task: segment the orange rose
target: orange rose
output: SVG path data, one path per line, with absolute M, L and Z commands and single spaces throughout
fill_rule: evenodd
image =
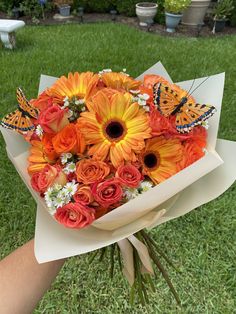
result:
M 54 184 L 59 184 L 63 186 L 66 184 L 67 180 L 66 176 L 63 172 L 60 166 L 56 166 L 46 165 L 40 172 L 34 173 L 31 179 L 31 184 L 34 190 L 35 190 L 40 193 L 45 193 L 48 188 Z
M 43 146 L 43 150 L 45 154 L 48 158 L 48 159 L 52 161 L 57 159 L 58 155 L 55 151 L 54 147 L 53 146 L 52 141 L 53 135 L 51 134 L 46 133 L 43 135 L 42 142 Z
M 38 121 L 41 126 L 46 133 L 55 133 L 59 131 L 66 126 L 69 122 L 68 117 L 69 115 L 67 110 L 62 109 L 57 105 L 51 105 L 51 106 L 44 110 L 40 113 Z
M 79 186 L 76 192 L 73 196 L 74 199 L 76 203 L 81 203 L 79 204 L 87 205 L 93 202 L 94 199 L 92 194 L 91 189 L 89 186 L 88 186 L 83 185 Z
M 205 154 L 202 147 L 201 147 L 197 145 L 193 142 L 189 141 L 190 142 L 186 142 L 183 146 L 183 157 L 181 161 L 177 164 L 178 170 L 179 171 L 187 167 L 204 156 Z
M 73 154 L 83 153 L 85 149 L 85 142 L 83 137 L 79 129 L 75 124 L 71 123 L 67 125 L 52 139 L 52 143 L 56 153 L 59 154 L 65 153 L 69 153 L 69 152 Z
M 58 208 L 55 215 L 54 216 L 57 221 L 62 224 L 66 227 L 71 228 L 75 228 L 80 229 L 85 227 L 91 224 L 95 219 L 95 210 L 92 208 L 83 205 L 78 203 L 69 203 L 61 207 Z
M 30 100 L 30 102 L 33 106 L 37 108 L 41 111 L 45 110 L 53 104 L 53 98 L 48 95 L 46 90 L 39 95 L 37 99 L 34 99 Z
M 107 177 L 110 172 L 110 167 L 106 163 L 102 161 L 98 161 L 91 159 L 84 159 L 80 161 L 79 161 L 76 166 L 76 170 L 77 180 L 85 184 L 92 184 L 96 182 L 100 181 Z
M 170 82 L 168 81 L 163 77 L 158 75 L 148 74 L 144 76 L 143 86 L 148 88 L 151 89 L 152 89 L 155 84 L 160 83 L 167 85 L 170 85 Z

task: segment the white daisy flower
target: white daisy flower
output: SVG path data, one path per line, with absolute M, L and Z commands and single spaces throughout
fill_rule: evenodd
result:
M 54 184 L 53 187 L 53 192 L 58 193 L 62 188 L 63 187 L 59 184 Z
M 206 121 L 204 121 L 200 124 L 206 129 L 209 129 L 209 123 L 206 119 Z
M 78 105 L 82 105 L 86 102 L 85 101 L 84 99 L 77 99 L 76 101 L 75 99 L 75 104 Z
M 53 207 L 53 201 L 51 200 L 47 200 L 45 199 L 47 207 L 49 208 Z
M 143 100 L 147 100 L 146 101 L 151 97 L 147 94 L 146 93 L 142 94 L 138 94 L 138 97 Z
M 56 212 L 56 208 L 53 206 L 48 206 L 48 211 L 51 216 L 55 216 L 54 215 Z
M 64 173 L 67 174 L 72 173 L 76 171 L 76 167 L 75 163 L 71 162 L 70 163 L 69 162 L 63 170 Z
M 76 184 L 74 180 L 72 182 L 68 182 L 64 187 L 63 189 L 66 193 L 66 195 L 71 196 L 72 196 L 76 193 L 78 185 L 78 183 Z
M 38 125 L 36 128 L 36 132 L 37 136 L 41 137 L 43 134 L 43 130 L 41 126 L 42 125 Z
M 100 75 L 104 73 L 108 73 L 112 72 L 112 69 L 104 69 L 100 71 L 99 72 Z
M 67 113 L 68 114 L 68 118 L 72 117 L 73 115 L 73 111 L 69 109 Z
M 66 164 L 68 159 L 72 158 L 73 155 L 70 153 L 62 153 L 60 157 L 61 161 L 61 162 L 63 165 Z
M 140 101 L 139 100 L 139 98 L 137 96 L 133 96 L 131 100 L 132 102 L 132 103 Z
M 143 107 L 146 106 L 146 101 L 142 99 L 138 98 L 138 101 L 137 101 L 139 105 Z
M 144 105 L 146 106 L 143 106 L 143 108 L 146 112 L 150 112 L 150 107 L 148 105 Z
M 138 190 L 134 188 L 127 188 L 124 192 L 124 196 L 129 200 L 136 198 L 139 194 Z
M 145 94 L 139 94 L 137 95 L 138 99 L 138 103 L 139 105 L 144 107 L 145 105 L 146 107 L 146 101 L 150 98 L 149 95 L 144 93 Z
M 153 187 L 153 184 L 149 181 L 143 181 L 142 183 L 141 181 L 140 187 L 142 190 L 142 192 L 145 192 L 149 190 Z
M 57 208 L 62 207 L 64 204 L 64 199 L 60 197 L 57 196 L 54 200 L 53 203 L 56 207 Z
M 63 189 L 58 193 L 57 197 L 63 200 L 63 203 L 64 205 L 69 203 L 71 201 L 71 197 L 70 196 L 65 189 Z
M 129 90 L 130 93 L 136 95 L 140 93 L 140 90 Z
M 46 201 L 50 202 L 53 196 L 53 188 L 51 187 L 50 186 L 44 194 L 45 201 Z

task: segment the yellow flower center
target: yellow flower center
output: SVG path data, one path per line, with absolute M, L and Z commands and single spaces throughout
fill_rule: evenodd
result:
M 116 119 L 117 120 L 111 119 L 113 120 L 109 120 L 104 126 L 103 131 L 104 135 L 108 140 L 113 142 L 117 142 L 123 139 L 125 136 L 127 132 L 127 129 L 123 121 Z

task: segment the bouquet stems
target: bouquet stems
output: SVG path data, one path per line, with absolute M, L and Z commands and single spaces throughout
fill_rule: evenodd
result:
M 148 250 L 151 259 L 153 263 L 156 268 L 162 275 L 170 289 L 178 305 L 182 305 L 180 299 L 174 287 L 166 270 L 161 261 L 161 257 L 172 267 L 177 271 L 179 271 L 173 264 L 163 251 L 159 247 L 157 244 L 147 232 L 142 230 L 137 233 L 134 236 L 144 244 L 145 244 Z M 138 296 L 138 299 L 143 306 L 149 302 L 148 294 L 148 290 L 155 292 L 156 290 L 150 274 L 144 273 L 143 274 L 142 263 L 138 254 L 138 253 L 135 248 L 133 251 L 134 271 L 134 282 L 131 287 L 130 294 L 130 303 L 134 305 L 135 296 Z M 119 247 L 117 243 L 108 246 L 110 247 L 103 248 L 95 252 L 90 259 L 90 263 L 98 256 L 98 252 L 100 252 L 99 259 L 100 263 L 106 254 L 110 260 L 110 268 L 109 270 L 111 279 L 114 275 L 115 261 L 117 258 L 120 270 L 122 270 L 122 264 L 121 255 Z M 156 274 L 156 271 L 153 272 Z

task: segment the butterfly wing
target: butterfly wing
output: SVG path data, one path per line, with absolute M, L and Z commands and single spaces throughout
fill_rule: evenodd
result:
M 34 129 L 34 125 L 29 117 L 24 115 L 21 111 L 17 109 L 13 112 L 8 114 L 2 119 L 1 124 L 4 127 L 15 130 L 19 132 L 24 132 L 29 131 Z
M 181 102 L 180 93 L 179 94 L 177 88 L 178 87 L 173 84 L 166 85 L 161 83 L 160 84 L 154 85 L 153 94 L 154 92 L 154 103 L 157 107 L 157 108 L 160 112 L 162 114 L 166 117 L 170 116 L 179 104 Z
M 184 133 L 189 132 L 191 131 L 193 127 L 200 124 L 214 114 L 216 110 L 214 106 L 210 106 L 208 105 L 188 102 L 184 105 L 176 115 L 176 128 L 180 133 Z
M 24 116 L 27 116 L 36 119 L 38 118 L 38 110 L 31 105 L 26 98 L 21 88 L 18 88 L 16 93 L 17 95 L 17 99 L 20 112 L 21 110 L 24 114 Z

